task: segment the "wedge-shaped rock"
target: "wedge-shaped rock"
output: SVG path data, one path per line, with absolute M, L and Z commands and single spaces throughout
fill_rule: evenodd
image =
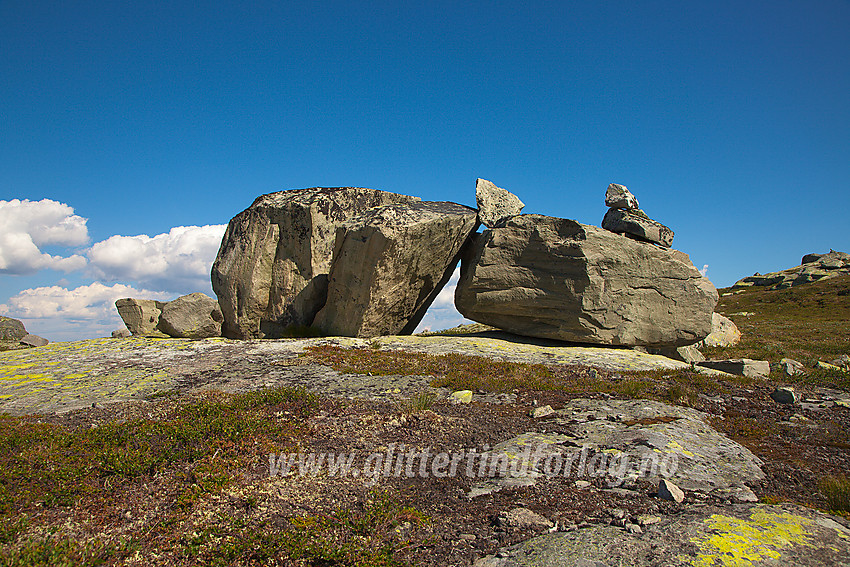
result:
M 222 314 L 218 305 L 217 301 L 202 293 L 193 293 L 178 298 L 163 305 L 159 321 L 158 329 L 169 336 L 176 338 L 200 339 L 221 336 Z
M 230 221 L 212 269 L 212 287 L 217 296 L 224 318 L 223 335 L 233 338 L 274 338 L 283 336 L 290 328 L 311 325 L 316 314 L 326 301 L 327 281 L 338 226 L 368 209 L 388 204 L 418 202 L 419 198 L 363 188 L 312 188 L 278 192 L 261 196 L 248 208 Z
M 115 304 L 120 316 L 131 333 L 136 336 L 144 336 L 151 335 L 164 336 L 156 329 L 159 322 L 162 308 L 165 303 L 154 300 L 143 300 L 128 298 L 116 300 Z
M 464 257 L 455 297 L 456 307 L 467 318 L 521 335 L 582 343 L 634 346 L 681 346 L 691 344 L 707 336 L 711 330 L 712 314 L 718 298 L 716 288 L 691 265 L 682 262 L 680 254 L 618 236 L 608 231 L 571 220 L 538 215 L 520 215 L 510 219 L 503 228 L 490 229 L 478 236 Z
M 520 214 L 525 205 L 517 196 L 487 180 L 479 178 L 476 182 L 476 200 L 480 222 L 487 227 L 491 228 L 499 225 L 512 216 Z
M 602 227 L 613 232 L 626 235 L 657 244 L 669 248 L 672 244 L 674 233 L 671 229 L 660 223 L 633 211 L 618 209 L 609 209 L 602 221 Z
M 606 190 L 605 201 L 606 206 L 613 208 L 630 209 L 639 209 L 639 204 L 637 198 L 623 185 L 611 183 Z
M 326 304 L 316 317 L 314 326 L 331 335 L 370 337 L 382 335 L 411 334 L 421 320 L 433 300 L 448 280 L 458 261 L 461 249 L 478 226 L 476 210 L 457 204 L 445 202 L 422 202 L 411 204 L 389 205 L 368 211 L 338 229 L 333 265 L 330 272 Z

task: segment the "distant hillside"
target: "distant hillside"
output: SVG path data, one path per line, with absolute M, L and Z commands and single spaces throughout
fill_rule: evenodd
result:
M 775 362 L 784 357 L 792 358 L 810 366 L 821 360 L 830 360 L 844 354 L 850 354 L 850 274 L 779 290 L 757 287 L 742 289 L 725 288 L 720 290 L 721 296 L 716 311 L 732 319 L 744 335 L 737 346 L 721 349 L 705 349 L 705 355 L 727 358 L 739 356 L 769 360 Z

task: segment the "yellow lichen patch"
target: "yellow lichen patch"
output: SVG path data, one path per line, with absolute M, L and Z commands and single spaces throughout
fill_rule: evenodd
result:
M 686 449 L 680 444 L 674 440 L 670 440 L 667 445 L 667 449 L 671 452 L 677 452 L 685 456 L 692 457 L 695 455 Z
M 708 537 L 697 537 L 692 540 L 701 550 L 692 564 L 698 567 L 727 566 L 732 567 L 752 567 L 756 562 L 768 560 L 778 561 L 782 557 L 781 550 L 796 545 L 814 547 L 811 529 L 817 523 L 805 517 L 784 512 L 774 512 L 766 510 L 763 506 L 758 506 L 753 509 L 749 519 L 744 519 L 716 514 L 704 520 Z

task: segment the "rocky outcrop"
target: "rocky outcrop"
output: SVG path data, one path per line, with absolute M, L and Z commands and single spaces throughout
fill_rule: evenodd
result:
M 118 311 L 128 330 L 135 336 L 163 336 L 165 335 L 157 331 L 157 328 L 164 303 L 160 301 L 128 298 L 116 300 L 115 304 Z
M 420 202 L 409 204 L 393 204 L 369 210 L 338 228 L 332 266 L 330 270 L 326 305 L 317 313 L 313 326 L 330 335 L 367 337 L 412 333 L 436 296 L 450 277 L 459 259 L 461 249 L 478 226 L 476 210 L 449 202 Z
M 476 184 L 476 199 L 480 223 L 487 227 L 492 228 L 498 226 L 510 217 L 520 214 L 525 205 L 517 196 L 487 180 L 478 178 Z
M 602 222 L 602 227 L 607 230 L 641 240 L 661 245 L 668 248 L 672 246 L 674 235 L 673 231 L 664 225 L 641 214 L 640 208 L 635 211 L 611 208 L 606 214 Z
M 192 293 L 178 298 L 170 302 L 128 298 L 116 300 L 116 307 L 128 330 L 135 336 L 186 338 L 198 339 L 221 336 L 221 325 L 223 317 L 216 301 L 203 293 Z
M 714 286 L 690 264 L 683 263 L 680 256 L 651 245 L 620 237 L 608 231 L 571 220 L 537 215 L 519 215 L 508 220 L 503 227 L 490 229 L 478 236 L 463 259 L 455 300 L 458 310 L 467 318 L 521 335 L 582 343 L 635 346 L 684 346 L 700 340 L 711 332 L 711 318 L 718 296 Z
M 157 329 L 171 337 L 180 338 L 200 339 L 221 336 L 221 328 L 223 317 L 218 305 L 217 301 L 202 293 L 193 293 L 178 298 L 163 305 Z
M 808 508 L 792 505 L 739 504 L 731 506 L 708 505 L 684 509 L 679 513 L 657 518 L 657 522 L 643 525 L 640 536 L 633 535 L 634 530 L 602 525 L 542 535 L 504 549 L 496 555 L 487 556 L 474 562 L 474 567 L 604 567 L 612 566 L 651 567 L 681 565 L 709 566 L 732 565 L 763 567 L 782 565 L 805 567 L 833 567 L 850 565 L 850 532 L 843 519 Z
M 765 287 L 772 289 L 784 289 L 799 285 L 850 273 L 850 254 L 832 250 L 826 254 L 808 254 L 803 257 L 803 263 L 799 266 L 776 272 L 765 274 L 758 273 L 740 280 L 734 284 L 732 288 Z
M 212 287 L 218 298 L 224 319 L 223 335 L 233 338 L 281 337 L 291 328 L 311 325 L 316 314 L 326 303 L 328 276 L 331 266 L 337 227 L 369 209 L 390 204 L 419 202 L 419 198 L 363 188 L 312 188 L 271 193 L 257 198 L 251 206 L 230 221 L 212 269 Z

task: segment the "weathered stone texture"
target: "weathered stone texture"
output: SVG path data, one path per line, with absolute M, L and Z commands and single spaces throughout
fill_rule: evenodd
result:
M 683 263 L 680 256 L 654 246 L 623 238 L 605 230 L 570 220 L 538 215 L 520 215 L 509 219 L 504 227 L 488 230 L 476 237 L 463 261 L 455 298 L 458 310 L 467 318 L 521 335 L 582 343 L 635 346 L 685 346 L 704 338 L 711 330 L 711 316 L 718 298 L 715 287 L 690 264 Z

